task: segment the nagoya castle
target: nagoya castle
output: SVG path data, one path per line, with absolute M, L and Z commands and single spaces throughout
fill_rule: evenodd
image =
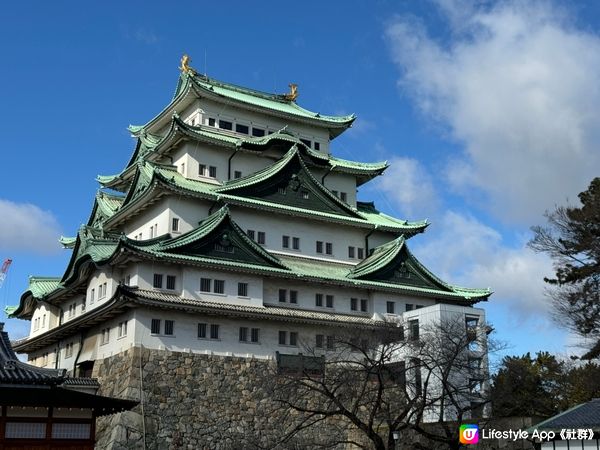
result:
M 123 413 L 97 429 L 107 447 L 138 448 L 220 448 L 218 442 L 228 442 L 235 448 L 236 437 L 261 429 L 268 421 L 251 397 L 253 380 L 261 376 L 261 364 L 300 354 L 307 345 L 326 357 L 335 348 L 335 336 L 345 331 L 360 334 L 397 318 L 417 337 L 420 326 L 441 321 L 446 314 L 462 315 L 467 324 L 484 322 L 484 311 L 472 305 L 489 298 L 490 290 L 458 287 L 436 277 L 409 250 L 410 240 L 425 232 L 429 223 L 392 217 L 379 211 L 373 202 L 357 198 L 357 190 L 386 172 L 387 162 L 354 162 L 335 157 L 335 138 L 352 126 L 356 116 L 330 116 L 299 107 L 299 87 L 292 83 L 287 94 L 271 94 L 219 81 L 197 73 L 184 55 L 173 99 L 145 125 L 129 127 L 136 146 L 119 174 L 97 176 L 100 187 L 91 203 L 90 216 L 73 237 L 60 238 L 72 256 L 62 276 L 32 276 L 18 306 L 9 309 L 10 317 L 32 321 L 29 337 L 12 343 L 35 366 L 66 369 L 75 376 L 99 377 L 104 393 L 142 401 L 140 411 Z

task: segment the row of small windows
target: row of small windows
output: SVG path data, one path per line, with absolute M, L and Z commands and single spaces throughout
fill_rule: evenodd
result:
M 204 164 L 199 164 L 199 175 L 204 177 L 215 178 L 217 177 L 217 167 L 215 166 L 208 166 Z
M 316 241 L 316 253 L 320 254 L 324 253 L 328 255 L 332 255 L 333 253 L 333 244 L 330 242 Z
M 128 321 L 120 321 L 116 327 L 117 331 L 117 338 L 119 339 L 127 336 Z M 111 329 L 112 328 L 108 327 L 101 330 L 101 334 L 100 345 L 107 345 L 110 341 Z
M 205 122 L 208 126 L 215 127 L 225 130 L 234 131 L 241 134 L 250 135 L 254 137 L 262 137 L 267 134 L 273 134 L 273 131 L 264 128 L 241 123 L 230 120 L 208 117 Z M 320 142 L 314 141 L 304 138 L 300 138 L 300 141 L 310 148 L 313 148 L 318 151 L 320 150 Z
M 347 193 L 345 192 L 339 192 L 336 190 L 332 190 L 331 192 L 342 201 L 347 202 Z
M 174 321 L 172 320 L 152 319 L 151 322 L 151 334 L 157 335 L 174 336 Z M 162 326 L 164 322 L 164 327 Z
M 45 328 L 46 324 L 46 314 L 43 314 L 42 317 L 38 317 L 34 319 L 33 324 L 33 330 L 36 331 L 41 327 L 41 328 Z
M 392 301 L 387 301 L 386 304 L 386 313 L 391 314 L 396 314 L 396 302 Z M 407 311 L 411 311 L 414 309 L 418 309 L 423 308 L 423 305 L 418 305 L 420 304 L 414 305 L 415 304 L 406 303 L 405 306 L 405 310 Z
M 171 227 L 171 231 L 175 232 L 179 232 L 180 230 L 180 222 L 179 218 L 172 218 Z M 150 227 L 149 230 L 149 238 L 153 238 L 158 236 L 158 224 L 156 223 Z M 132 237 L 136 240 L 142 240 L 143 238 L 143 232 L 140 231 L 140 232 Z
M 300 248 L 300 238 L 298 237 L 291 237 L 283 234 L 282 239 L 282 248 L 289 249 L 290 247 L 290 240 L 291 242 L 291 248 L 295 250 L 299 250 Z
M 258 244 L 265 245 L 266 241 L 266 235 L 264 231 L 258 231 L 250 229 L 249 228 L 246 232 L 248 237 L 256 241 Z
M 200 280 L 200 284 L 199 288 L 200 292 L 220 294 L 225 294 L 225 280 L 206 278 L 202 277 Z M 163 285 L 166 290 L 176 290 L 176 275 L 166 275 L 166 277 L 163 274 L 155 273 L 153 279 L 153 287 L 157 289 L 163 289 Z M 238 296 L 243 297 L 248 297 L 248 283 L 244 282 L 238 282 Z M 166 278 L 166 283 L 164 282 Z
M 153 287 L 159 289 L 163 289 L 163 283 L 165 278 L 164 274 L 154 273 L 153 280 Z M 166 275 L 166 281 L 165 288 L 168 290 L 175 290 L 176 284 L 176 275 Z

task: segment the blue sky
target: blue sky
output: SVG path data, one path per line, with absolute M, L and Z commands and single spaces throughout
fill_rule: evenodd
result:
M 599 172 L 600 36 L 598 30 L 600 8 L 594 3 L 434 1 L 235 2 L 167 4 L 163 2 L 34 2 L 4 5 L 0 20 L 0 117 L 2 140 L 0 207 L 0 257 L 15 260 L 0 294 L 1 305 L 17 303 L 30 275 L 61 275 L 69 255 L 55 242 L 59 235 L 73 235 L 90 214 L 97 175 L 120 172 L 135 146 L 125 127 L 145 123 L 169 102 L 177 80 L 181 54 L 191 54 L 193 67 L 215 78 L 271 92 L 286 92 L 288 82 L 298 82 L 301 106 L 327 114 L 357 113 L 356 125 L 333 143 L 333 153 L 344 158 L 368 161 L 387 159 L 392 165 L 385 176 L 360 191 L 362 199 L 373 199 L 381 209 L 396 216 L 415 220 L 427 218 L 433 223 L 425 234 L 411 240 L 413 253 L 446 280 L 474 287 L 491 287 L 496 293 L 483 306 L 510 354 L 542 350 L 573 354 L 572 339 L 551 320 L 542 277 L 551 273 L 550 261 L 526 249 L 530 226 L 543 223 L 543 211 L 575 198 Z M 27 334 L 28 322 L 8 319 L 7 328 L 14 339 Z

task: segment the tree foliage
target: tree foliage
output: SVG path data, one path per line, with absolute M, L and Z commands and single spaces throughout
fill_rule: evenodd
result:
M 528 353 L 522 356 L 510 356 L 503 358 L 500 368 L 497 373 L 493 376 L 491 393 L 493 417 L 521 416 L 538 416 L 549 417 L 576 405 L 589 401 L 600 396 L 600 366 L 591 362 L 584 363 L 569 361 L 560 361 L 554 356 L 546 352 L 539 352 L 533 357 Z
M 548 225 L 531 227 L 535 237 L 528 244 L 534 251 L 546 253 L 554 260 L 555 276 L 543 279 L 551 286 L 550 292 L 553 302 L 558 323 L 571 329 L 580 335 L 600 337 L 600 178 L 595 178 L 586 191 L 579 194 L 580 206 L 558 206 L 554 211 L 546 213 Z M 584 357 L 591 358 L 600 355 L 600 343 L 598 339 L 593 349 Z
M 548 417 L 558 412 L 561 401 L 560 397 L 561 393 L 560 387 L 564 379 L 564 372 L 563 363 L 557 361 L 555 357 L 545 352 L 539 352 L 533 359 L 529 353 L 522 356 L 511 356 L 503 358 L 500 369 L 492 379 L 492 407 L 494 416 L 498 417 L 519 416 L 539 416 Z

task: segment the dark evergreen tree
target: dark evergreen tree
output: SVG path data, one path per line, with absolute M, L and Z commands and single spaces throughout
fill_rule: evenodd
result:
M 533 359 L 529 353 L 522 356 L 514 356 L 504 357 L 499 370 L 492 380 L 492 408 L 494 417 L 523 416 L 540 416 L 547 417 L 557 413 L 562 405 L 562 395 L 565 377 L 564 363 L 560 362 L 552 355 L 546 352 L 539 352 Z
M 600 356 L 600 178 L 595 178 L 586 191 L 579 194 L 580 206 L 558 206 L 554 211 L 545 213 L 548 220 L 547 226 L 536 226 L 532 228 L 535 236 L 528 244 L 533 250 L 549 254 L 554 261 L 555 273 L 553 277 L 544 279 L 551 287 L 549 292 L 553 300 L 556 322 L 581 335 L 595 338 L 595 343 L 583 358 L 590 359 Z

